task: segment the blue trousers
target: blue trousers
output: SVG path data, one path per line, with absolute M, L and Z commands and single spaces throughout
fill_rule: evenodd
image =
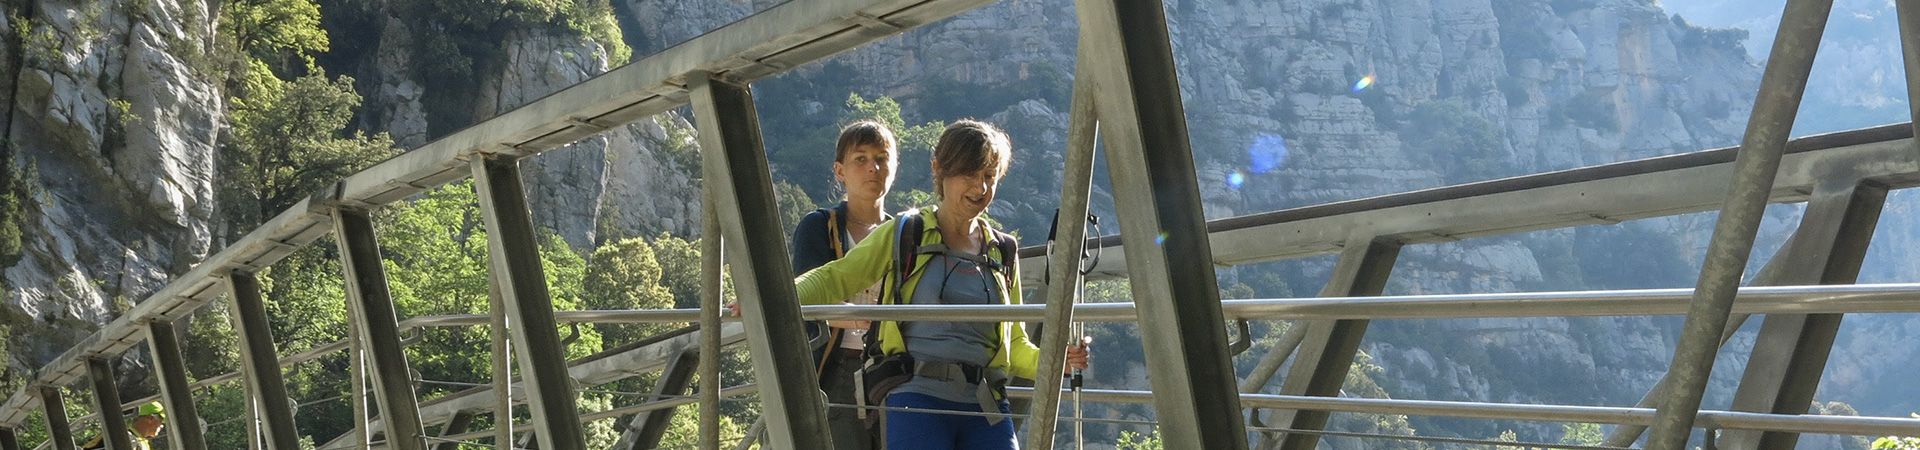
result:
M 952 415 L 927 412 L 887 410 L 884 416 L 886 448 L 890 450 L 1016 450 L 1017 446 L 1012 418 L 1003 418 L 996 424 L 989 424 L 988 418 L 975 415 Z M 931 410 L 979 412 L 980 404 L 954 402 L 916 393 L 896 393 L 888 396 L 885 401 L 886 406 Z M 1010 412 L 1009 404 L 1003 400 L 998 404 L 1000 413 Z

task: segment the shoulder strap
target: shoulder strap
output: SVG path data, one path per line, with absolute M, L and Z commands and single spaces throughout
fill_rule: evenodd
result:
M 841 239 L 842 233 L 842 227 L 837 209 L 833 208 L 822 208 L 828 213 L 827 222 L 827 238 L 835 255 L 835 260 L 845 256 L 845 250 L 844 245 Z

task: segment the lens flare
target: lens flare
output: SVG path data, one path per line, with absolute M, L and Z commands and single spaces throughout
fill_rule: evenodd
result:
M 1281 168 L 1286 162 L 1289 155 L 1289 151 L 1285 138 L 1276 134 L 1262 133 L 1255 137 L 1248 150 L 1251 171 L 1256 174 L 1268 173 Z
M 1367 89 L 1374 84 L 1376 80 L 1376 76 L 1372 74 L 1369 74 L 1364 76 L 1354 83 L 1351 89 L 1352 92 L 1357 94 Z
M 1160 232 L 1156 237 L 1155 241 L 1156 245 L 1164 245 L 1167 238 L 1168 234 L 1164 232 Z
M 1226 181 L 1229 187 L 1233 189 L 1239 189 L 1246 183 L 1246 175 L 1240 171 L 1237 170 L 1227 174 Z

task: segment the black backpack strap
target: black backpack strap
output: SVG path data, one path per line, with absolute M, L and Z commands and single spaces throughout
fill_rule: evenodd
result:
M 924 232 L 924 224 L 918 209 L 913 209 L 901 213 L 895 217 L 896 223 L 894 240 L 895 252 L 887 281 L 882 283 L 882 291 L 878 301 L 880 305 L 909 303 L 911 299 L 900 299 L 906 279 L 910 277 L 916 261 L 918 245 Z M 880 347 L 876 342 L 880 334 L 879 327 L 883 321 L 870 321 L 868 333 L 864 337 L 866 345 L 866 353 L 871 357 L 879 355 Z

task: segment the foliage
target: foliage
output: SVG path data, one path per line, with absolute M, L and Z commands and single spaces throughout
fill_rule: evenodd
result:
M 296 71 L 313 66 L 313 54 L 325 52 L 331 47 L 329 37 L 321 25 L 322 16 L 318 3 L 313 0 L 227 0 L 220 5 L 219 35 L 223 50 L 231 53 L 227 58 L 229 64 L 245 64 L 250 68 L 256 65 L 268 68 L 280 76 L 291 76 Z
M 348 175 L 394 154 L 393 144 L 386 135 L 341 134 L 363 99 L 353 89 L 353 80 L 345 75 L 329 81 L 323 73 L 316 73 L 283 83 L 268 76 L 250 89 L 252 95 L 244 100 L 236 100 L 230 113 L 233 138 L 219 156 L 223 196 L 227 199 L 226 216 L 235 230 L 246 230 Z
M 23 233 L 22 226 L 25 204 L 32 196 L 31 188 L 36 182 L 37 175 L 33 169 L 33 161 L 16 161 L 13 157 L 14 151 L 10 142 L 0 142 L 0 148 L 5 149 L 0 154 L 0 267 L 11 267 L 19 261 L 23 251 Z M 24 163 L 26 170 L 22 170 L 16 167 L 16 163 Z
M 628 238 L 604 244 L 593 251 L 591 261 L 587 266 L 583 288 L 587 294 L 584 306 L 589 309 L 673 309 L 675 301 L 673 293 L 661 283 L 664 272 L 652 246 L 643 238 Z M 646 324 L 640 325 L 596 324 L 607 348 L 687 325 L 683 324 Z
M 1874 450 L 1920 450 L 1920 437 L 1909 437 L 1888 436 L 1875 439 L 1870 447 Z
M 776 202 L 779 208 L 780 225 L 782 230 L 792 230 L 802 218 L 819 207 L 807 193 L 797 185 L 783 181 L 776 181 L 773 186 Z M 790 232 L 785 236 L 790 240 Z
M 1423 103 L 1414 109 L 1401 133 L 1402 139 L 1414 154 L 1427 159 L 1452 184 L 1496 178 L 1504 174 L 1507 163 L 1505 156 L 1505 140 L 1498 127 L 1455 99 Z
M 1563 434 L 1560 440 L 1561 444 L 1595 446 L 1602 445 L 1605 439 L 1605 435 L 1601 430 L 1600 425 L 1591 423 L 1565 423 L 1563 427 Z
M 1920 436 L 1886 436 L 1875 439 L 1872 443 L 1870 448 L 1874 450 L 1920 450 Z M 1916 419 L 1920 419 L 1920 413 L 1909 414 Z
M 1164 450 L 1165 446 L 1160 434 L 1157 429 L 1150 435 L 1144 435 L 1131 431 L 1122 431 L 1119 439 L 1116 443 L 1116 450 Z
M 1518 443 L 1518 438 L 1517 434 L 1512 430 L 1503 430 L 1498 436 L 1493 439 L 1497 441 Z M 1494 450 L 1526 450 L 1526 448 L 1518 446 L 1494 446 Z

